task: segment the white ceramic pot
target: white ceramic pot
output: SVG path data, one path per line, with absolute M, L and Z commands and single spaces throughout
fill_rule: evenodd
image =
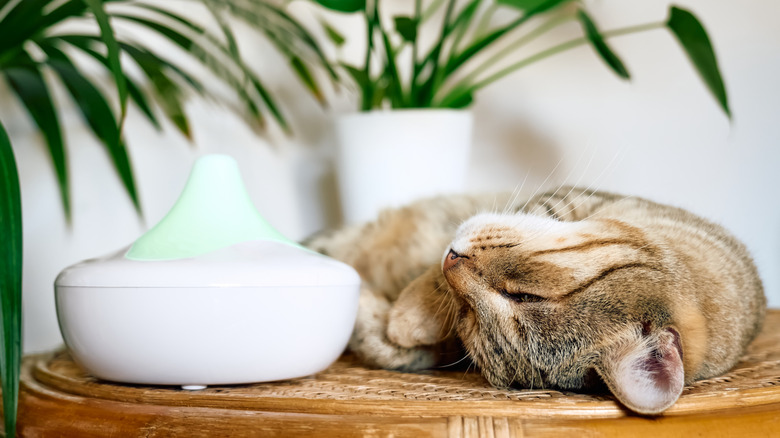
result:
M 442 109 L 414 109 L 410 110 L 376 111 L 339 115 L 336 120 L 336 137 L 337 141 L 336 164 L 342 206 L 345 222 L 356 223 L 373 219 L 382 208 L 403 205 L 420 198 L 463 191 L 467 174 L 472 131 L 472 115 L 469 111 Z

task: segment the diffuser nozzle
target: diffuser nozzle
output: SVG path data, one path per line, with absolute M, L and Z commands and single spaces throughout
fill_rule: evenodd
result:
M 242 181 L 236 161 L 227 155 L 206 155 L 196 161 L 183 191 L 176 203 L 163 219 L 135 242 L 124 257 L 133 260 L 169 260 L 193 257 L 249 240 L 270 240 L 295 246 L 299 245 L 285 237 L 271 226 L 256 210 Z

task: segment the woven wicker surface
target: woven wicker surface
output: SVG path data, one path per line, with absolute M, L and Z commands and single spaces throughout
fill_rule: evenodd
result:
M 389 414 L 418 408 L 430 413 L 440 409 L 448 414 L 469 415 L 535 415 L 571 417 L 617 417 L 627 415 L 610 394 L 584 394 L 551 390 L 499 390 L 492 387 L 475 371 L 430 371 L 423 373 L 405 373 L 365 368 L 353 356 L 345 355 L 325 371 L 314 376 L 281 382 L 230 386 L 214 386 L 201 391 L 191 392 L 176 388 L 115 384 L 98 380 L 84 373 L 65 351 L 26 359 L 26 375 L 29 383 L 68 395 L 134 403 L 173 406 L 196 406 L 281 412 L 331 413 L 335 411 L 347 414 Z M 768 312 L 764 329 L 735 368 L 723 376 L 697 382 L 686 388 L 677 404 L 668 411 L 668 415 L 702 413 L 742 406 L 761 406 L 780 403 L 780 310 Z

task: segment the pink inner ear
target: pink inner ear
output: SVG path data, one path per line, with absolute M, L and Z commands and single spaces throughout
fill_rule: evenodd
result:
M 678 375 L 683 368 L 682 361 L 682 352 L 679 334 L 674 328 L 665 328 L 659 336 L 659 341 L 656 350 L 650 355 L 643 360 L 641 365 L 645 371 L 649 373 L 661 391 L 675 391 L 678 384 Z
M 620 352 L 610 358 L 610 363 L 604 363 L 605 379 L 617 398 L 630 409 L 645 414 L 658 414 L 673 405 L 682 392 L 684 381 L 682 354 L 679 334 L 673 327 L 653 331 L 639 338 L 636 345 Z

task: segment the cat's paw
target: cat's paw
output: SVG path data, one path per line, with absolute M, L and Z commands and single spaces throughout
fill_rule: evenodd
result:
M 458 307 L 457 302 L 450 292 L 440 266 L 437 264 L 429 268 L 426 272 L 415 279 L 402 291 L 390 310 L 388 316 L 387 335 L 391 342 L 406 348 L 417 348 L 425 346 L 433 346 L 442 342 L 451 337 L 454 331 L 453 326 Z
M 437 331 L 429 330 L 425 330 L 417 325 L 410 323 L 409 318 L 404 315 L 396 318 L 390 317 L 387 330 L 387 336 L 390 342 L 405 348 L 412 348 L 435 344 L 440 340 L 440 336 L 438 336 Z
M 422 347 L 406 348 L 392 341 L 387 337 L 388 315 L 392 306 L 388 299 L 364 285 L 359 301 L 358 316 L 352 336 L 349 343 L 349 349 L 356 353 L 363 361 L 373 366 L 406 371 L 412 371 L 428 368 L 434 365 L 436 361 L 436 353 L 432 348 Z

